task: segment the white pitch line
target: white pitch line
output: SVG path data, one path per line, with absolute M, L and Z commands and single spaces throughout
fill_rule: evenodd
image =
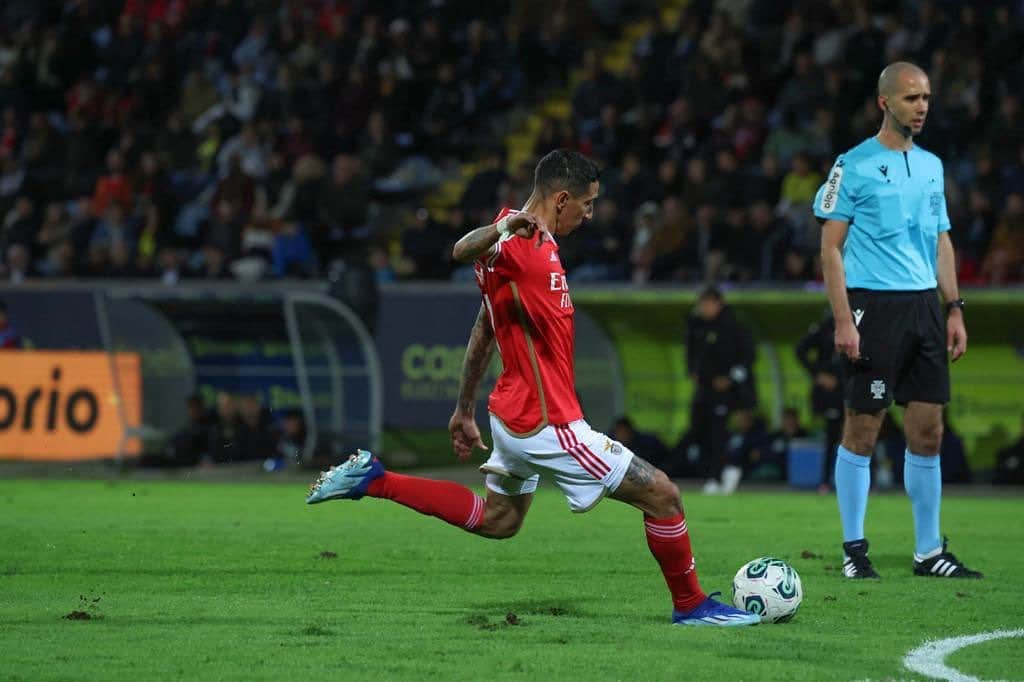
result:
M 1024 637 L 1024 628 L 1015 630 L 1000 630 L 968 636 L 962 636 L 930 641 L 911 651 L 904 657 L 904 666 L 913 672 L 933 678 L 953 682 L 982 682 L 976 677 L 964 674 L 944 664 L 945 657 L 965 647 L 997 639 L 1020 637 Z

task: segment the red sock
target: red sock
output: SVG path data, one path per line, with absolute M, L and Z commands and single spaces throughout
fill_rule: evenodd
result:
M 674 607 L 677 611 L 688 612 L 701 603 L 706 597 L 699 584 L 685 518 L 681 513 L 669 518 L 657 519 L 645 515 L 645 529 L 648 545 L 652 554 L 659 563 L 672 597 Z
M 427 515 L 439 518 L 450 524 L 472 531 L 476 529 L 482 524 L 484 516 L 484 500 L 467 488 L 454 482 L 413 477 L 385 471 L 385 474 L 371 482 L 367 489 L 367 494 L 372 497 L 388 499 Z

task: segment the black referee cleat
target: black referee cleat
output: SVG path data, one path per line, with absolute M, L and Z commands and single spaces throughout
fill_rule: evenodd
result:
M 880 575 L 875 571 L 868 556 L 868 543 L 867 539 L 862 539 L 843 543 L 844 556 L 843 573 L 845 577 L 853 579 L 879 579 Z
M 954 578 L 977 579 L 983 578 L 983 573 L 968 568 L 947 549 L 948 538 L 944 537 L 941 552 L 935 556 L 919 561 L 915 558 L 913 569 L 914 575 L 924 576 Z

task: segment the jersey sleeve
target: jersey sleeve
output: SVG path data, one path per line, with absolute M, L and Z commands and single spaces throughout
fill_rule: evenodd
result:
M 514 275 L 521 267 L 521 255 L 519 242 L 524 241 L 512 233 L 499 239 L 489 251 L 479 257 L 476 263 L 477 267 L 496 274 L 503 279 L 512 279 Z M 495 223 L 505 217 L 519 212 L 515 210 L 504 207 L 494 219 Z
M 854 213 L 856 182 L 856 177 L 851 168 L 846 165 L 844 157 L 840 156 L 836 161 L 823 184 L 819 189 L 815 197 L 813 206 L 815 215 L 820 221 L 833 220 L 852 221 Z
M 939 212 L 938 229 L 939 233 L 951 230 L 951 222 L 948 214 L 947 203 L 945 195 L 944 186 L 943 191 L 939 193 L 935 200 L 938 205 Z M 939 182 L 944 183 L 945 176 L 943 164 L 939 160 Z
M 522 262 L 524 255 L 522 246 L 529 241 L 510 234 L 507 238 L 500 240 L 495 246 L 495 251 L 487 257 L 488 267 L 498 274 L 503 280 L 514 280 L 516 273 L 522 269 Z

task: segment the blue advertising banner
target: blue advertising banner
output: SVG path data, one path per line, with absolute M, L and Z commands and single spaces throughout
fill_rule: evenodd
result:
M 459 290 L 437 287 L 411 289 L 403 287 L 383 289 L 378 313 L 377 346 L 381 361 L 384 402 L 384 427 L 446 428 L 458 395 L 458 384 L 467 341 L 480 306 L 480 295 L 471 289 Z M 478 415 L 486 412 L 486 396 L 493 387 L 500 365 L 493 364 L 480 389 Z
M 445 428 L 452 413 L 458 394 L 459 379 L 468 338 L 480 307 L 480 295 L 473 287 L 429 286 L 399 286 L 382 288 L 378 320 L 377 345 L 381 361 L 384 389 L 384 426 L 394 428 Z M 587 418 L 595 427 L 603 430 L 621 412 L 623 403 L 623 381 L 618 353 L 604 331 L 584 312 L 576 308 L 576 373 L 577 389 Z M 486 398 L 501 371 L 497 353 L 479 391 L 477 412 L 481 426 L 485 424 Z
M 214 405 L 216 393 L 222 391 L 234 394 L 260 394 L 264 405 L 274 411 L 301 408 L 301 402 L 293 357 L 279 302 L 257 304 L 229 301 L 211 301 L 199 302 L 162 300 L 152 302 L 171 320 L 184 340 L 193 364 L 196 386 L 207 405 Z M 329 393 L 323 400 L 330 402 Z

